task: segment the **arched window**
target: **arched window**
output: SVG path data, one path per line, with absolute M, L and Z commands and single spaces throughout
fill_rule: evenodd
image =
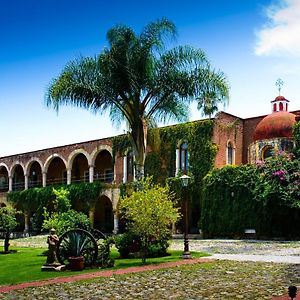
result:
M 234 149 L 231 142 L 230 141 L 227 145 L 227 164 L 231 165 L 234 164 Z
M 282 111 L 283 111 L 283 103 L 281 101 L 279 104 L 279 110 Z
M 271 146 L 265 146 L 262 151 L 262 158 L 263 160 L 269 157 L 272 157 L 273 155 L 274 148 Z
M 180 159 L 179 163 L 180 169 L 181 170 L 184 172 L 186 172 L 187 171 L 189 166 L 188 149 L 188 144 L 185 142 L 180 145 Z

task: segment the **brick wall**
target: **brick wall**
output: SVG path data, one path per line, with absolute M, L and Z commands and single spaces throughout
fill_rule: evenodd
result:
M 216 156 L 215 163 L 215 167 L 219 168 L 226 165 L 226 152 L 227 144 L 230 140 L 234 149 L 234 163 L 238 165 L 242 163 L 242 158 L 243 136 L 243 120 L 233 115 L 228 114 L 221 111 L 216 117 L 214 123 L 213 142 L 218 145 L 219 149 Z

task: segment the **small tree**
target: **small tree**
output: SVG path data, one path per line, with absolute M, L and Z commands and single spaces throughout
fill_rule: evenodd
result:
M 163 239 L 170 234 L 170 230 L 171 224 L 176 222 L 179 217 L 178 208 L 174 208 L 174 194 L 170 192 L 170 190 L 168 186 L 163 187 L 152 182 L 152 178 L 147 177 L 147 178 L 141 180 L 138 185 L 139 189 L 133 192 L 130 196 L 126 196 L 120 199 L 119 206 L 119 211 L 123 214 L 127 221 L 127 229 L 131 232 L 139 237 L 141 241 L 141 246 L 142 262 L 145 263 L 149 247 L 153 241 Z
M 72 229 L 79 228 L 89 230 L 91 226 L 88 217 L 84 213 L 78 212 L 71 208 L 71 204 L 68 198 L 70 192 L 64 188 L 56 189 L 53 188 L 53 192 L 55 195 L 54 206 L 55 212 L 50 215 L 48 211 L 44 207 L 44 216 L 43 229 L 51 230 L 51 228 L 55 228 L 58 235 L 60 235 L 66 231 Z
M 4 252 L 8 252 L 9 250 L 9 241 L 10 231 L 15 228 L 17 224 L 16 217 L 16 213 L 17 213 L 15 209 L 11 207 L 1 207 L 0 210 L 0 228 L 4 229 L 5 231 L 4 251 Z

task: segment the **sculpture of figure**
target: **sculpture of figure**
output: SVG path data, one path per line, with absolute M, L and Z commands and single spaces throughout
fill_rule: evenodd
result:
M 57 257 L 57 246 L 59 239 L 57 235 L 54 233 L 56 232 L 54 228 L 53 227 L 50 231 L 50 233 L 47 238 L 48 248 L 48 253 L 46 265 L 59 265 L 59 263 Z

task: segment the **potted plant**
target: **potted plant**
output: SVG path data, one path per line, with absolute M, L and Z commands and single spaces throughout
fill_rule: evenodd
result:
M 80 271 L 84 269 L 84 257 L 81 255 L 82 247 L 81 235 L 78 232 L 74 231 L 69 236 L 69 254 L 68 259 L 69 263 L 68 268 L 71 270 L 76 271 Z

